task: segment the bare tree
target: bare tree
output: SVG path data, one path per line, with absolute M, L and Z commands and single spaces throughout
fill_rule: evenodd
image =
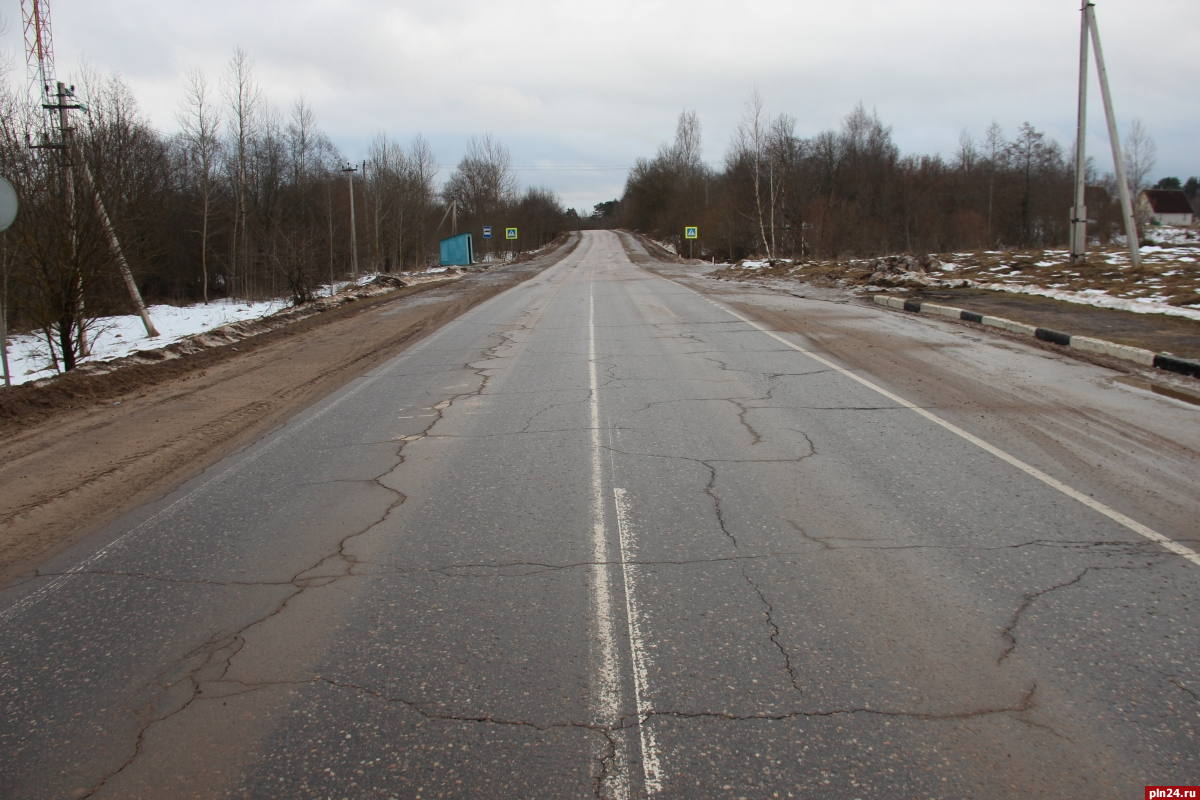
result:
M 985 133 L 985 151 L 987 155 L 989 176 L 988 189 L 987 222 L 987 246 L 992 248 L 995 244 L 993 237 L 993 221 L 995 190 L 995 181 L 999 162 L 1007 147 L 1003 128 L 994 120 Z
M 1033 236 L 1032 219 L 1032 205 L 1036 174 L 1043 158 L 1045 134 L 1037 131 L 1030 123 L 1025 122 L 1019 130 L 1017 139 L 1010 145 L 1010 153 L 1023 177 L 1023 188 L 1021 204 L 1021 245 L 1028 246 Z
M 516 199 L 518 186 L 512 167 L 511 155 L 507 147 L 493 139 L 490 133 L 469 139 L 466 153 L 447 183 L 443 194 L 448 202 L 456 200 L 470 223 L 481 222 L 483 216 Z
M 1141 191 L 1149 186 L 1149 177 L 1156 164 L 1157 156 L 1157 148 L 1154 139 L 1150 137 L 1140 119 L 1135 118 L 1131 122 L 1125 141 L 1123 152 L 1130 191 L 1135 197 Z
M 207 79 L 202 71 L 195 70 L 188 73 L 185 80 L 185 97 L 177 118 L 180 124 L 187 154 L 197 181 L 201 207 L 201 269 L 203 302 L 208 303 L 208 248 L 210 216 L 217 187 L 215 172 L 221 148 L 220 136 L 221 114 L 212 104 Z
M 431 210 L 434 205 L 434 180 L 438 170 L 437 159 L 428 142 L 418 134 L 414 138 L 409 147 L 407 160 L 408 170 L 404 194 L 404 206 L 408 218 L 413 221 L 409 224 L 410 228 L 416 228 L 414 240 L 420 248 L 419 263 L 424 266 L 428 258 L 424 248 L 429 240 L 429 230 Z M 403 265 L 404 251 L 400 238 L 404 229 L 402 225 L 397 240 L 397 253 Z
M 977 144 L 973 135 L 968 130 L 963 130 L 959 137 L 959 147 L 955 156 L 957 168 L 969 174 L 975 170 L 979 156 Z
M 768 161 L 768 143 L 770 122 L 764 115 L 762 97 L 755 88 L 745 105 L 743 116 L 735 134 L 734 147 L 737 157 L 745 160 L 749 165 L 753 188 L 756 215 L 761 241 L 769 261 L 775 258 L 771 244 L 774 237 L 773 224 L 770 238 L 767 232 L 768 217 L 773 221 L 773 208 L 768 212 L 764 212 L 763 183 L 763 173 Z
M 388 139 L 386 133 L 380 132 L 373 140 L 368 153 L 366 165 L 370 165 L 363 175 L 363 186 L 371 222 L 373 262 L 377 270 L 389 271 L 390 261 L 386 255 L 387 247 L 384 229 L 400 198 L 407 165 L 402 147 Z
M 670 157 L 678 169 L 685 174 L 696 174 L 700 172 L 703 166 L 701 158 L 701 127 L 697 114 L 693 111 L 684 110 L 680 115 L 677 122 L 676 136 L 673 147 L 669 151 Z
M 222 83 L 222 91 L 229 109 L 229 122 L 233 139 L 227 170 L 233 194 L 231 249 L 230 254 L 230 276 L 236 291 L 239 234 L 241 238 L 243 269 L 248 267 L 248 245 L 246 189 L 249 148 L 257 127 L 261 92 L 253 76 L 253 64 L 247 52 L 239 44 L 230 59 Z

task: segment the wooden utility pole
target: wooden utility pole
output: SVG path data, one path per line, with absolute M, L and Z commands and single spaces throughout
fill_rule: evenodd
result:
M 69 123 L 69 110 L 81 108 L 79 104 L 69 104 L 68 100 L 72 99 L 72 92 L 61 82 L 56 82 L 56 105 L 47 109 L 57 110 L 60 139 L 63 176 L 63 196 L 66 203 L 66 213 L 70 235 L 70 257 L 73 263 L 77 257 L 78 245 L 75 206 L 74 152 L 71 129 Z M 78 295 L 78 303 L 76 327 L 80 354 L 84 356 L 90 355 L 86 332 L 82 277 L 77 275 L 75 290 Z
M 358 278 L 358 256 L 356 240 L 356 232 L 355 215 L 353 175 L 359 168 L 348 164 L 342 171 L 347 174 L 349 189 L 350 211 L 350 239 L 352 255 L 352 278 L 356 283 Z

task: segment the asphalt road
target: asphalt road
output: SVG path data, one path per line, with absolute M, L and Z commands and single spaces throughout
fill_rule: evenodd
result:
M 41 576 L 0 592 L 0 797 L 917 797 L 1140 796 L 1146 783 L 1199 784 L 1200 663 L 1196 408 L 1128 388 L 1094 389 L 1104 370 L 887 312 L 809 300 L 697 294 L 701 279 L 679 272 L 674 281 L 630 263 L 616 233 L 593 232 L 561 263 L 475 309 L 161 500 L 126 517 L 43 566 Z M 977 366 L 967 378 L 861 367 L 935 351 Z M 784 313 L 812 316 L 808 334 L 780 332 Z M 838 354 L 854 338 L 837 329 L 874 331 L 875 343 Z M 1095 414 L 1075 415 L 1069 399 L 1094 397 Z

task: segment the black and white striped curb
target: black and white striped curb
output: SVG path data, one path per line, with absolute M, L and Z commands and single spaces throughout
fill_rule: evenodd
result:
M 1200 362 L 1089 337 L 1079 336 L 1025 324 L 1004 318 L 985 315 L 953 307 L 882 295 L 874 295 L 875 302 L 886 307 L 917 313 L 932 314 L 981 324 L 1019 334 L 1033 336 L 1044 341 L 1081 350 L 1110 356 L 1194 377 L 1200 377 Z

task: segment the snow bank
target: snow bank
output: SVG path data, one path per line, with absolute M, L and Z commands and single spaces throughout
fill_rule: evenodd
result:
M 289 300 L 277 300 L 250 303 L 222 300 L 203 305 L 181 307 L 158 305 L 150 307 L 149 313 L 160 335 L 154 338 L 147 338 L 140 316 L 134 315 L 98 318 L 89 336 L 91 355 L 77 363 L 105 361 L 129 355 L 139 350 L 156 349 L 227 324 L 263 318 L 291 305 Z M 56 373 L 51 362 L 47 343 L 42 335 L 20 334 L 10 336 L 8 342 L 11 382 L 15 385 L 52 376 Z
M 979 288 L 991 290 L 1042 296 L 1069 302 L 1146 314 L 1160 314 L 1183 317 L 1200 321 L 1200 309 L 1173 306 L 1167 303 L 1145 298 L 1124 298 L 1111 296 L 1102 290 L 1087 290 L 1080 292 L 1030 285 L 999 283 L 975 284 Z

